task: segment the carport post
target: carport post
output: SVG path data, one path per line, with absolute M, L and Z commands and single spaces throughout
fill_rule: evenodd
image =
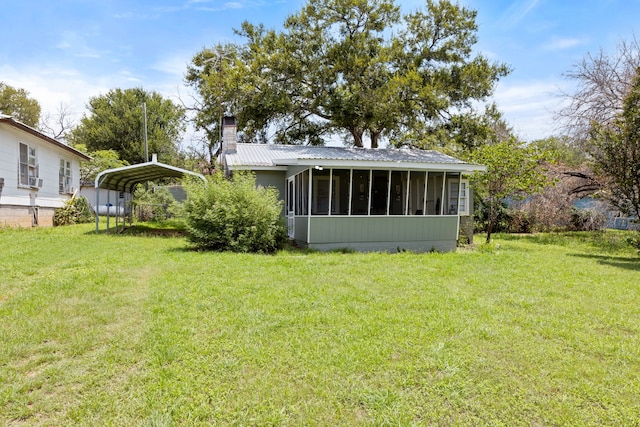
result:
M 109 232 L 110 222 L 110 196 L 111 190 L 108 189 L 107 192 L 107 233 Z
M 95 229 L 96 235 L 99 231 L 99 195 L 100 195 L 99 191 L 99 187 L 96 186 L 95 189 L 96 197 L 95 212 L 96 210 L 95 216 L 96 214 L 96 231 Z

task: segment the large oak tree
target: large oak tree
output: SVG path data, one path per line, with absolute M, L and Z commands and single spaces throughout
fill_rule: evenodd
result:
M 490 96 L 498 79 L 509 72 L 507 65 L 490 62 L 485 56 L 473 54 L 473 48 L 477 40 L 476 12 L 446 0 L 427 0 L 425 9 L 403 15 L 393 0 L 309 0 L 299 12 L 286 18 L 281 32 L 245 22 L 238 33 L 246 39 L 246 44 L 238 47 L 233 59 L 215 61 L 216 50 L 206 49 L 196 55 L 186 80 L 198 90 L 203 99 L 219 99 L 225 94 L 224 109 L 236 114 L 246 136 L 253 139 L 268 130 L 274 133 L 276 142 L 321 144 L 328 134 L 343 133 L 351 145 L 364 146 L 367 138 L 373 148 L 377 147 L 381 138 L 394 136 L 398 144 L 429 145 L 430 135 L 450 129 L 457 118 L 466 125 L 473 112 L 472 104 Z M 217 75 L 211 76 L 209 65 L 213 62 L 220 64 Z M 217 116 L 208 118 L 210 124 L 218 120 Z M 398 138 L 408 134 L 411 138 Z

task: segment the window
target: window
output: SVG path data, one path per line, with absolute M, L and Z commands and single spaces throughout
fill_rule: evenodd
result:
M 459 203 L 459 207 L 458 214 L 461 215 L 469 215 L 469 197 L 468 180 L 461 180 L 460 185 Z
M 59 193 L 72 193 L 73 191 L 72 185 L 71 164 L 69 160 L 61 158 L 60 160 L 59 177 Z
M 456 215 L 469 215 L 468 190 L 468 180 L 461 180 L 455 179 L 450 181 L 449 182 L 449 195 L 448 214 Z
M 42 181 L 38 179 L 39 177 L 39 170 L 37 162 L 37 152 L 35 147 L 28 146 L 27 144 L 20 143 L 19 150 L 19 159 L 18 182 L 20 186 L 31 187 L 42 187 Z

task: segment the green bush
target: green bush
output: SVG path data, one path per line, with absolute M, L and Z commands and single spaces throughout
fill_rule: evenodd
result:
M 256 187 L 255 175 L 247 173 L 236 173 L 233 180 L 226 180 L 219 172 L 211 178 L 206 186 L 200 181 L 190 181 L 186 186 L 188 198 L 184 206 L 185 219 L 189 240 L 199 249 L 224 251 L 270 253 L 283 246 L 286 236 L 281 216 L 282 202 L 278 200 L 277 190 L 270 188 Z
M 87 200 L 83 195 L 78 197 L 74 197 L 66 201 L 63 207 L 55 209 L 53 219 L 53 225 L 56 226 L 71 225 L 75 224 L 92 222 L 94 219 L 94 214 Z
M 572 208 L 570 221 L 571 225 L 571 230 L 576 231 L 593 231 L 604 230 L 606 227 L 606 217 L 601 213 L 593 210 Z
M 168 189 L 163 187 L 157 187 L 150 183 L 147 190 L 142 184 L 138 186 L 135 192 L 134 197 L 136 209 L 136 218 L 140 221 L 144 222 L 153 221 L 164 221 L 175 216 L 174 213 L 180 211 L 179 204 Z

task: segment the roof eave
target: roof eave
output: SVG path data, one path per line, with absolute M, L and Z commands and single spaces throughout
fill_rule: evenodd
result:
M 0 116 L 0 122 L 3 122 L 48 142 L 75 155 L 85 161 L 90 161 L 92 158 L 86 154 L 81 152 L 78 150 L 52 138 L 29 126 L 16 120 L 10 116 Z
M 278 159 L 273 162 L 279 166 L 303 166 L 340 167 L 350 169 L 354 168 L 373 169 L 414 170 L 433 170 L 444 171 L 477 172 L 486 171 L 486 166 L 466 163 L 417 162 L 397 161 L 348 160 L 330 159 Z

